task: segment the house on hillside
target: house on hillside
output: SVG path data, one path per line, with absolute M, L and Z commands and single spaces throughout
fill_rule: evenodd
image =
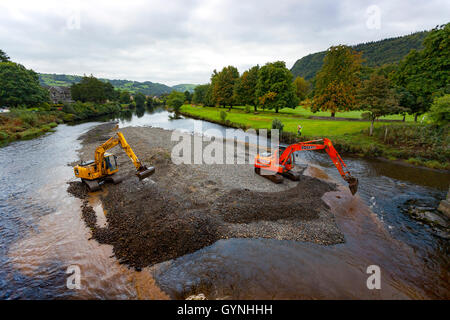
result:
M 50 86 L 48 89 L 52 103 L 69 103 L 73 102 L 71 95 L 70 87 L 54 86 Z

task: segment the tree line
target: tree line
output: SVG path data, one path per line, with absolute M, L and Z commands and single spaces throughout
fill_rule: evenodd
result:
M 337 111 L 363 110 L 372 123 L 371 133 L 373 129 L 373 122 L 379 117 L 392 114 L 415 114 L 415 122 L 420 115 L 429 112 L 433 120 L 445 118 L 450 116 L 450 105 L 444 106 L 442 101 L 448 101 L 448 98 L 437 101 L 450 93 L 450 24 L 437 27 L 429 32 L 425 38 L 422 51 L 412 50 L 407 56 L 397 64 L 386 65 L 376 68 L 362 67 L 362 53 L 346 46 L 336 46 L 329 49 L 324 59 L 324 65 L 313 81 L 313 89 L 310 103 L 312 111 L 330 111 L 333 117 Z M 446 121 L 437 121 L 441 124 Z
M 363 116 L 372 121 L 371 134 L 374 121 L 380 117 L 392 114 L 414 114 L 416 122 L 419 115 L 429 112 L 432 119 L 440 119 L 439 123 L 449 123 L 450 107 L 444 103 L 450 99 L 444 97 L 450 93 L 450 24 L 435 27 L 428 33 L 423 42 L 423 50 L 412 50 L 399 64 L 390 64 L 374 68 L 363 66 L 363 53 L 345 45 L 332 46 L 326 51 L 322 68 L 310 82 L 301 77 L 294 78 L 282 61 L 268 63 L 262 67 L 254 66 L 240 75 L 236 67 L 231 66 L 225 67 L 219 72 L 214 69 L 209 83 L 195 87 L 192 102 L 209 106 L 231 107 L 238 105 L 253 106 L 256 113 L 258 107 L 265 109 L 274 109 L 276 113 L 281 109 L 287 107 L 295 108 L 300 101 L 314 112 L 319 111 L 329 111 L 333 118 L 337 112 L 356 110 L 364 110 Z
M 9 56 L 4 51 L 0 50 L 0 107 L 6 106 L 12 108 L 24 105 L 26 106 L 38 104 L 49 101 L 49 95 L 47 90 L 40 86 L 38 74 L 31 70 L 27 69 L 22 65 L 11 61 Z
M 152 96 L 147 96 L 140 92 L 133 95 L 128 90 L 121 90 L 113 87 L 111 83 L 100 80 L 91 75 L 92 76 L 84 76 L 79 83 L 75 83 L 70 87 L 71 91 L 72 99 L 76 101 L 86 102 L 105 103 L 106 101 L 115 102 L 128 105 L 132 108 L 142 109 L 147 108 L 151 109 L 162 104 L 161 100 L 157 100 Z
M 215 69 L 212 74 L 210 83 L 198 86 L 194 89 L 194 93 L 192 99 L 193 103 L 209 106 L 218 106 L 231 108 L 238 105 L 246 105 L 253 106 L 255 113 L 260 106 L 263 109 L 271 109 L 278 113 L 280 109 L 288 107 L 296 108 L 300 100 L 299 96 L 306 95 L 307 84 L 296 86 L 297 82 L 293 82 L 293 77 L 290 71 L 286 67 L 285 63 L 281 61 L 268 63 L 261 67 L 257 65 L 245 71 L 240 75 L 236 67 L 232 66 L 225 67 L 218 73 Z M 300 93 L 299 89 L 305 91 Z

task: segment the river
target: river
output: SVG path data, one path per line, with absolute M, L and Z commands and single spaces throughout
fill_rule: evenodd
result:
M 214 296 L 222 298 L 372 298 L 449 298 L 449 241 L 435 235 L 430 227 L 417 223 L 399 209 L 407 199 L 421 199 L 435 206 L 445 197 L 450 179 L 449 173 L 405 166 L 389 162 L 344 157 L 353 175 L 359 177 L 358 201 L 328 196 L 327 203 L 340 207 L 341 213 L 336 220 L 346 236 L 346 244 L 328 247 L 299 242 L 262 239 L 235 239 L 221 240 L 209 247 L 152 268 L 150 276 L 127 269 L 112 258 L 112 248 L 89 240 L 89 232 L 80 218 L 80 201 L 66 194 L 66 183 L 73 179 L 73 170 L 68 164 L 77 160 L 78 137 L 101 122 L 89 122 L 75 125 L 59 125 L 54 132 L 32 140 L 15 142 L 0 150 L 0 299 L 43 299 L 86 298 L 119 299 L 134 298 L 165 298 L 165 292 L 174 297 L 187 288 L 200 285 L 207 279 L 214 279 Z M 168 111 L 158 110 L 153 112 L 139 112 L 116 118 L 122 126 L 147 126 L 192 131 L 215 129 L 223 133 L 226 128 L 216 124 L 187 118 L 173 119 Z M 368 292 L 363 279 L 367 277 L 361 265 L 376 263 L 387 270 L 387 287 L 394 288 L 385 294 Z M 318 171 L 312 175 L 323 174 L 339 182 L 338 173 L 325 154 L 315 152 L 302 152 L 297 155 L 296 161 L 309 164 Z M 71 265 L 81 266 L 83 279 L 82 290 L 68 290 L 66 286 L 66 268 Z M 364 220 L 348 214 L 354 206 L 358 208 L 368 207 Z M 94 198 L 90 200 L 98 212 L 102 210 L 99 200 Z

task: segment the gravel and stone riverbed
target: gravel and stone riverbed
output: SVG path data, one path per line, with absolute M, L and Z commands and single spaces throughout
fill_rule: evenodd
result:
M 112 245 L 115 256 L 121 262 L 138 269 L 194 252 L 221 239 L 234 238 L 269 238 L 283 240 L 305 241 L 325 245 L 344 243 L 344 237 L 336 225 L 334 217 L 329 208 L 322 199 L 323 194 L 337 189 L 334 184 L 314 178 L 302 175 L 299 182 L 285 181 L 278 185 L 254 173 L 251 159 L 249 164 L 227 164 L 202 165 L 174 164 L 171 160 L 171 150 L 177 142 L 171 140 L 172 131 L 148 127 L 130 127 L 120 129 L 141 161 L 156 168 L 155 174 L 148 179 L 141 181 L 134 175 L 134 166 L 119 146 L 110 151 L 118 156 L 119 174 L 127 178 L 118 185 L 106 184 L 99 192 L 108 223 L 104 228 L 97 224 L 96 213 L 87 201 L 89 195 L 83 184 L 77 181 L 69 182 L 68 192 L 83 200 L 82 217 L 92 232 L 92 238 L 99 242 Z M 114 134 L 114 124 L 100 125 L 81 136 L 82 147 L 79 151 L 80 159 L 87 160 L 93 158 L 95 148 Z M 233 142 L 223 141 L 225 148 Z M 250 160 L 254 154 L 246 154 Z

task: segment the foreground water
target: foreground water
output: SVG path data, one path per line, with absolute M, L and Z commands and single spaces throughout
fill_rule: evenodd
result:
M 0 298 L 165 298 L 159 287 L 173 297 L 181 296 L 183 292 L 196 288 L 210 292 L 210 296 L 241 298 L 396 298 L 449 298 L 449 278 L 448 241 L 435 236 L 430 228 L 413 221 L 398 208 L 408 199 L 423 199 L 435 205 L 444 197 L 450 180 L 450 174 L 398 165 L 386 162 L 357 159 L 345 159 L 353 174 L 360 179 L 359 197 L 353 199 L 345 196 L 345 192 L 327 196 L 326 201 L 338 209 L 337 220 L 346 237 L 346 244 L 329 247 L 297 242 L 256 239 L 236 239 L 222 240 L 197 252 L 160 265 L 147 272 L 137 273 L 118 264 L 112 256 L 111 247 L 88 241 L 89 233 L 80 219 L 80 201 L 66 194 L 66 182 L 72 179 L 72 168 L 67 164 L 77 160 L 78 136 L 99 123 L 91 122 L 74 126 L 60 125 L 55 132 L 33 140 L 16 142 L 0 150 Z M 192 119 L 172 119 L 166 110 L 152 113 L 141 113 L 118 118 L 121 126 L 150 126 L 191 131 L 203 131 L 212 128 L 224 133 L 225 128 L 219 125 Z M 339 182 L 338 174 L 325 154 L 314 152 L 303 152 L 297 156 L 297 162 L 306 162 L 312 165 L 309 174 L 329 177 Z M 386 270 L 381 292 L 367 290 L 365 268 L 372 263 Z M 66 269 L 72 265 L 80 266 L 82 276 L 82 290 L 68 290 L 66 284 Z M 98 212 L 102 210 L 100 202 L 93 197 L 92 203 Z

